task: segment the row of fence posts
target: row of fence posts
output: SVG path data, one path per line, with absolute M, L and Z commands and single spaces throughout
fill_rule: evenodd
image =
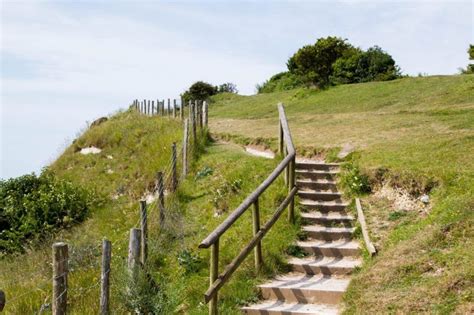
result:
M 58 242 L 52 245 L 53 257 L 53 280 L 52 315 L 61 315 L 66 314 L 67 306 L 68 278 L 69 269 L 68 264 L 68 243 Z M 148 230 L 147 205 L 145 200 L 140 200 L 140 228 L 132 228 L 129 235 L 128 258 L 127 265 L 132 281 L 136 281 L 139 271 L 146 263 L 148 252 Z M 179 107 L 180 115 L 184 122 L 182 168 L 182 178 L 186 177 L 188 173 L 189 132 L 191 128 L 192 134 L 192 144 L 196 148 L 198 133 L 196 129 L 200 128 L 199 135 L 205 136 L 205 129 L 208 125 L 208 107 L 207 102 L 195 101 L 189 101 L 189 118 L 184 119 L 184 103 Z M 110 314 L 109 304 L 110 296 L 110 281 L 111 265 L 112 243 L 105 238 L 102 243 L 101 275 L 100 280 L 100 314 Z M 160 229 L 162 229 L 165 221 L 165 201 L 164 194 L 165 186 L 163 172 L 159 171 L 156 176 L 155 192 L 158 196 L 157 205 L 159 212 Z M 176 192 L 179 183 L 178 179 L 176 143 L 172 143 L 171 179 L 170 188 L 171 192 Z M 153 101 L 138 102 L 136 99 L 131 105 L 139 112 L 146 115 L 159 115 L 158 107 L 154 107 Z M 170 99 L 168 99 L 168 111 L 163 110 L 164 101 L 159 103 L 162 115 L 167 112 L 170 117 Z M 176 99 L 173 103 L 173 117 L 177 116 Z

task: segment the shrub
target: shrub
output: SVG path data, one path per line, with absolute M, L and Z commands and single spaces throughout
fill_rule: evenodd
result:
M 333 74 L 331 78 L 332 83 L 338 84 L 355 83 L 359 83 L 373 81 L 382 81 L 395 79 L 400 77 L 400 70 L 395 64 L 394 58 L 377 46 L 374 46 L 366 51 L 359 51 L 356 53 L 346 57 L 340 58 L 333 64 Z
M 23 250 L 25 242 L 42 237 L 60 228 L 68 227 L 84 220 L 91 207 L 94 200 L 92 192 L 57 178 L 51 172 L 45 171 L 39 176 L 32 174 L 0 181 L 0 253 L 10 253 Z
M 184 102 L 188 102 L 191 100 L 202 100 L 202 101 L 206 100 L 211 96 L 221 93 L 238 93 L 236 84 L 229 82 L 222 84 L 218 86 L 214 86 L 209 83 L 201 81 L 197 81 L 190 86 L 188 90 L 181 95 Z
M 282 91 L 296 88 L 304 85 L 304 82 L 300 78 L 300 77 L 296 75 L 289 72 L 282 72 L 273 76 L 268 80 L 260 85 L 257 85 L 256 88 L 258 93 L 269 93 L 278 91 Z
M 370 193 L 371 189 L 368 176 L 361 174 L 360 169 L 355 165 L 351 163 L 346 163 L 342 165 L 341 184 L 347 192 L 352 195 L 360 195 L 366 193 Z

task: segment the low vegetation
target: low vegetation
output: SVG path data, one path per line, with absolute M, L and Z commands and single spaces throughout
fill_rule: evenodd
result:
M 46 170 L 39 176 L 32 174 L 0 181 L 0 251 L 1 255 L 9 254 L 22 251 L 32 243 L 41 239 L 59 229 L 69 227 L 84 220 L 91 209 L 99 202 L 92 192 L 68 181 L 57 178 L 52 172 Z

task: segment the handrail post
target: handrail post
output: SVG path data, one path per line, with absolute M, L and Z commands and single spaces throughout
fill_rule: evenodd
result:
M 291 162 L 289 163 L 288 163 L 286 168 L 285 169 L 285 184 L 287 185 L 289 184 L 289 180 L 290 166 Z M 286 147 L 283 152 L 284 152 L 284 158 L 288 155 L 288 151 Z
M 219 250 L 219 239 L 217 239 L 211 247 L 210 266 L 210 285 L 211 287 L 216 279 L 217 281 L 218 273 Z M 218 293 L 216 293 L 209 302 L 209 315 L 217 315 L 218 313 Z
M 259 199 L 257 198 L 254 203 L 253 206 L 252 214 L 253 222 L 253 235 L 255 236 L 260 230 L 260 226 L 259 205 Z M 262 265 L 262 255 L 261 242 L 258 242 L 254 250 L 255 262 L 255 267 L 257 272 L 259 271 Z
M 280 120 L 279 125 L 279 151 L 278 151 L 281 157 L 283 157 L 284 153 L 284 137 L 283 128 Z
M 289 170 L 288 185 L 288 190 L 290 193 L 295 186 L 295 169 L 296 159 L 294 156 L 293 158 L 288 165 L 287 169 Z M 294 223 L 295 219 L 294 218 L 294 195 L 290 201 L 288 215 L 288 220 L 290 223 Z

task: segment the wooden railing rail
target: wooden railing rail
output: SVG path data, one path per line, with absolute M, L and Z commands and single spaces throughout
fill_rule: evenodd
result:
M 297 190 L 295 186 L 295 159 L 296 155 L 283 104 L 279 102 L 278 106 L 279 116 L 279 151 L 283 158 L 282 160 L 262 183 L 213 231 L 199 244 L 199 248 L 211 248 L 210 265 L 210 284 L 209 288 L 205 294 L 205 300 L 209 305 L 209 314 L 214 315 L 218 313 L 218 292 L 253 249 L 255 254 L 255 266 L 258 271 L 263 263 L 261 245 L 261 241 L 265 235 L 279 218 L 285 209 L 289 207 L 288 216 L 289 222 L 294 223 L 294 200 Z M 220 238 L 240 217 L 253 204 L 252 216 L 253 220 L 253 237 L 249 242 L 233 260 L 225 268 L 220 275 L 218 271 L 219 259 L 219 242 Z M 266 190 L 278 177 L 284 170 L 286 182 L 288 186 L 288 194 L 267 223 L 260 228 L 259 198 Z

